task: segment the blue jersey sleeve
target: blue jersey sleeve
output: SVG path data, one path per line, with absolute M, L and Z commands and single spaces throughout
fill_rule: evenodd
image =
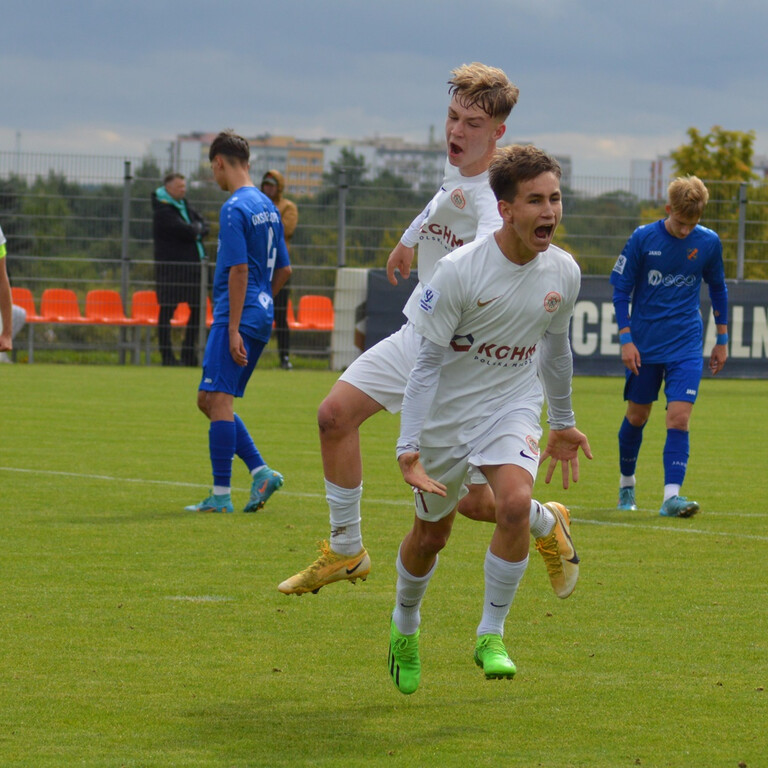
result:
M 248 244 L 246 234 L 248 225 L 243 212 L 238 206 L 225 205 L 221 212 L 220 221 L 219 248 L 216 260 L 222 259 L 224 269 L 240 264 L 248 263 Z
M 707 284 L 712 306 L 713 313 L 717 323 L 725 325 L 728 321 L 728 293 L 725 281 L 724 267 L 722 255 L 722 244 L 718 236 L 713 232 L 712 254 L 703 273 L 703 279 Z

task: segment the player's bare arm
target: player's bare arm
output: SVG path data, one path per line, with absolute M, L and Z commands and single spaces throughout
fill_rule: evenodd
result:
M 237 365 L 244 367 L 247 363 L 247 356 L 245 348 L 239 329 L 247 287 L 248 277 L 248 269 L 247 264 L 239 264 L 231 267 L 228 280 L 230 305 L 229 320 L 229 336 L 230 354 Z
M 557 464 L 561 463 L 562 473 L 562 482 L 564 490 L 569 487 L 570 477 L 577 483 L 579 478 L 579 461 L 578 452 L 580 447 L 586 457 L 591 460 L 593 457 L 587 436 L 574 427 L 570 427 L 562 430 L 550 430 L 546 447 L 541 455 L 539 465 L 543 464 L 547 459 L 551 459 L 545 479 L 548 485 L 551 481 Z
M 389 255 L 387 263 L 387 276 L 390 283 L 396 286 L 397 282 L 395 271 L 399 271 L 403 279 L 408 279 L 410 275 L 410 270 L 414 259 L 415 251 L 413 247 L 406 246 L 400 241 Z
M 276 269 L 274 273 L 271 285 L 272 287 L 272 293 L 273 297 L 277 295 L 287 282 L 292 272 L 291 266 L 287 264 L 287 266 Z

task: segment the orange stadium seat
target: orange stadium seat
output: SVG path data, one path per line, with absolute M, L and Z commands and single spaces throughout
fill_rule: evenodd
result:
M 85 307 L 85 319 L 92 323 L 115 325 L 135 325 L 135 321 L 125 315 L 122 300 L 119 292 L 115 290 L 103 289 L 95 289 L 87 292 Z
M 300 327 L 309 330 L 318 330 L 329 331 L 333 330 L 334 324 L 334 311 L 333 304 L 330 298 L 320 295 L 303 295 L 299 301 L 297 315 L 297 321 Z
M 155 290 L 140 290 L 133 293 L 131 305 L 131 317 L 137 324 L 146 325 L 157 325 L 160 310 Z
M 290 298 L 287 303 L 286 318 L 286 322 L 289 329 L 294 330 L 301 330 L 305 328 L 297 321 L 292 301 Z
M 186 326 L 189 321 L 191 313 L 190 307 L 187 302 L 180 302 L 175 309 L 171 321 L 171 326 Z
M 30 289 L 18 287 L 12 287 L 12 303 L 24 309 L 26 313 L 26 322 L 32 323 L 35 322 L 40 322 L 44 320 L 42 316 L 38 314 L 34 303 L 34 299 Z
M 74 324 L 89 322 L 81 314 L 76 293 L 72 289 L 56 288 L 44 289 L 41 298 L 41 308 L 40 313 L 44 321 Z

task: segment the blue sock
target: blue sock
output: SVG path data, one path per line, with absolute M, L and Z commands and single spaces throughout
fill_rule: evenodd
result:
M 663 454 L 663 460 L 665 479 L 665 485 L 674 484 L 681 486 L 685 477 L 689 455 L 689 432 L 675 429 L 668 429 Z
M 643 430 L 644 426 L 636 427 L 631 424 L 625 417 L 623 421 L 618 434 L 619 442 L 619 450 L 620 470 L 621 474 L 630 477 L 635 474 L 636 465 L 643 437 Z
M 231 486 L 231 478 L 232 462 L 235 452 L 235 423 L 231 421 L 221 420 L 211 422 L 209 429 L 209 448 L 213 474 L 214 485 L 227 487 Z
M 249 433 L 247 428 L 241 418 L 236 414 L 234 414 L 235 434 L 235 454 L 243 460 L 250 471 L 265 464 L 263 459 Z

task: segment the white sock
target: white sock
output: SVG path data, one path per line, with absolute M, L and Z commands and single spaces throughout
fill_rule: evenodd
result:
M 221 486 L 213 485 L 213 495 L 223 495 L 231 493 L 231 486 Z
M 330 543 L 331 549 L 339 554 L 354 555 L 363 549 L 361 530 L 360 502 L 362 494 L 362 485 L 352 489 L 342 488 L 325 479 L 326 499 L 329 505 L 331 533 Z
M 262 464 L 257 467 L 253 468 L 250 472 L 250 473 L 252 477 L 256 475 L 259 471 L 265 467 L 266 467 L 266 464 Z
M 430 580 L 436 569 L 438 557 L 436 556 L 435 564 L 425 576 L 419 577 L 413 575 L 408 572 L 402 562 L 399 551 L 396 562 L 396 568 L 398 575 L 396 591 L 396 602 L 392 617 L 396 627 L 402 634 L 410 635 L 416 632 L 420 624 L 420 606 Z
M 485 578 L 485 588 L 483 612 L 481 621 L 477 629 L 477 635 L 498 634 L 503 637 L 505 621 L 520 582 L 528 564 L 528 555 L 523 561 L 511 562 L 502 559 L 492 553 L 489 548 L 486 554 L 484 566 Z
M 620 475 L 620 488 L 630 487 L 634 488 L 636 483 L 635 475 L 630 476 Z
M 680 492 L 681 486 L 676 484 L 669 484 L 664 486 L 664 490 L 663 492 L 665 501 L 674 496 L 678 496 Z
M 547 507 L 532 499 L 529 520 L 531 535 L 537 539 L 547 535 L 553 530 L 556 521 L 553 514 Z

